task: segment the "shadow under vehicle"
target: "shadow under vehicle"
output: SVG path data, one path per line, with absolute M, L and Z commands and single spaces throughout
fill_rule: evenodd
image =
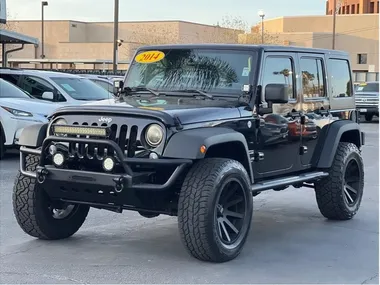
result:
M 83 224 L 91 207 L 118 212 L 132 210 L 147 218 L 153 218 L 161 214 L 177 216 L 180 236 L 184 246 L 192 256 L 203 261 L 224 262 L 236 258 L 244 248 L 251 226 L 254 197 L 267 190 L 279 191 L 291 187 L 308 187 L 314 189 L 319 210 L 324 217 L 334 220 L 347 220 L 353 218 L 359 209 L 363 195 L 364 183 L 363 162 L 360 151 L 365 139 L 358 122 L 348 53 L 338 51 L 285 46 L 209 44 L 204 45 L 170 45 L 142 47 L 137 50 L 123 81 L 115 82 L 115 98 L 113 103 L 61 108 L 52 115 L 48 124 L 35 125 L 25 129 L 20 137 L 21 152 L 20 171 L 15 181 L 13 196 L 14 212 L 19 225 L 27 234 L 40 239 L 63 239 L 75 234 Z M 283 132 L 284 124 L 264 122 L 267 115 L 296 122 L 302 130 L 294 133 L 297 139 L 284 139 L 268 140 L 271 132 Z M 314 115 L 313 120 L 323 119 L 321 131 L 311 138 L 308 132 L 301 131 L 307 126 L 307 117 Z

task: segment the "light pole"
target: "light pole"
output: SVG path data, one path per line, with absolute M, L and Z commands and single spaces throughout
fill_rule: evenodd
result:
M 337 14 L 336 0 L 333 0 L 333 10 L 332 8 L 333 16 L 333 27 L 332 44 L 332 48 L 333 50 L 335 49 L 335 45 L 336 29 L 336 12 Z
M 264 20 L 265 14 L 263 10 L 261 10 L 258 12 L 258 16 L 261 17 L 261 41 L 263 45 L 264 42 Z
M 44 47 L 44 7 L 49 5 L 47 1 L 42 1 L 41 4 L 41 18 L 42 16 L 41 25 L 41 57 L 43 59 L 45 58 Z
M 119 45 L 118 40 L 118 33 L 119 15 L 119 0 L 115 0 L 114 9 L 114 39 L 113 58 L 113 71 L 115 75 L 117 71 L 117 66 L 118 48 Z

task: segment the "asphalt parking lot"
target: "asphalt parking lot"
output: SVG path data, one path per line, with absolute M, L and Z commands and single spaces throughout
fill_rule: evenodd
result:
M 361 124 L 366 134 L 366 145 L 363 150 L 365 165 L 365 193 L 360 211 L 353 220 L 344 222 L 331 222 L 323 218 L 317 207 L 313 190 L 307 188 L 286 190 L 281 192 L 266 192 L 254 198 L 254 214 L 251 232 L 243 252 L 238 258 L 231 262 L 223 264 L 214 264 L 199 262 L 188 255 L 180 242 L 175 217 L 160 217 L 152 219 L 146 219 L 133 212 L 118 214 L 101 210 L 91 209 L 88 219 L 78 233 L 70 239 L 50 242 L 37 240 L 23 233 L 17 224 L 13 214 L 11 197 L 14 178 L 17 172 L 19 160 L 16 152 L 9 154 L 0 164 L 0 219 L 1 283 L 127 283 L 309 283 L 367 283 L 378 284 L 378 258 L 379 167 L 378 163 L 379 140 L 377 117 L 374 122 Z

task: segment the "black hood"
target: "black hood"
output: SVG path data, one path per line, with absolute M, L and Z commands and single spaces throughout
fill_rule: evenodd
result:
M 55 112 L 54 116 L 74 113 L 84 115 L 87 113 L 96 113 L 105 116 L 119 115 L 132 116 L 140 116 L 156 118 L 160 119 L 164 123 L 170 125 L 176 125 L 175 121 L 179 120 L 182 125 L 212 121 L 232 119 L 240 117 L 240 111 L 229 102 L 215 100 L 206 102 L 200 100 L 198 105 L 178 104 L 158 104 L 147 106 L 132 106 L 124 102 L 109 99 L 85 104 L 80 106 L 71 106 L 60 108 Z M 210 104 L 215 106 L 205 106 L 204 104 L 210 105 Z

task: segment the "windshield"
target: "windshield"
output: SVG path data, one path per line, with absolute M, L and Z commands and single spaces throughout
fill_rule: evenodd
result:
M 364 83 L 359 85 L 356 90 L 358 92 L 379 92 L 379 84 L 377 83 Z
M 34 99 L 34 97 L 28 95 L 20 89 L 7 81 L 0 79 L 0 98 L 15 98 L 30 99 Z
M 112 93 L 109 92 L 97 84 L 93 82 L 89 79 L 85 78 L 55 77 L 50 78 L 56 83 L 68 94 L 73 98 L 77 100 L 82 100 L 87 101 L 108 99 L 113 97 Z
M 139 53 L 131 65 L 125 82 L 124 86 L 129 88 L 140 87 L 149 88 L 161 92 L 197 89 L 211 93 L 235 95 L 241 94 L 243 85 L 250 84 L 252 79 L 252 53 L 246 52 L 218 50 L 188 49 L 163 49 L 159 51 L 148 51 Z

